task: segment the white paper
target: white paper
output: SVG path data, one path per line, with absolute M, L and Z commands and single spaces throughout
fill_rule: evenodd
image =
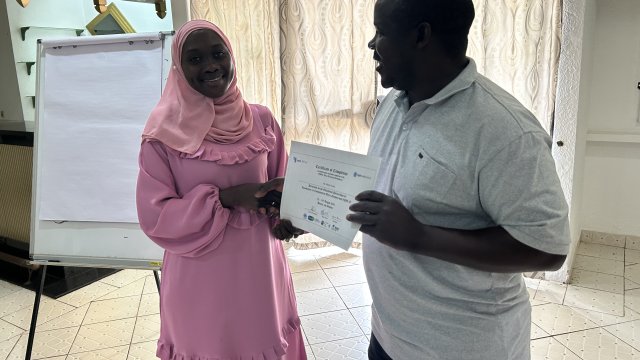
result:
M 381 159 L 373 157 L 293 141 L 286 172 L 285 183 L 281 202 L 280 217 L 291 221 L 295 227 L 305 230 L 322 238 L 345 250 L 349 249 L 360 226 L 346 220 L 346 215 L 352 212 L 347 208 L 355 201 L 355 196 L 365 190 L 369 190 L 373 188 Z
M 162 78 L 162 42 L 149 43 L 139 41 L 132 44 L 126 42 L 45 49 L 46 55 L 43 89 L 41 94 L 43 103 L 39 121 L 38 145 L 41 149 L 42 158 L 38 158 L 40 203 L 39 220 L 122 222 L 136 223 L 135 189 L 138 170 L 138 155 L 140 147 L 142 130 L 149 114 L 160 98 Z

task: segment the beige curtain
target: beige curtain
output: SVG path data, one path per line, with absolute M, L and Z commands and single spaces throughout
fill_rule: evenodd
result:
M 248 101 L 266 104 L 281 120 L 287 146 L 294 140 L 362 153 L 367 151 L 370 124 L 375 104 L 375 70 L 371 51 L 365 46 L 374 32 L 372 23 L 374 0 L 345 1 L 341 0 L 191 0 L 191 18 L 209 20 L 219 25 L 230 39 L 235 51 L 240 90 Z M 326 246 L 326 242 L 312 235 L 306 235 L 295 240 L 296 249 Z M 357 240 L 354 245 L 358 247 L 361 241 Z
M 555 101 L 555 96 L 560 48 L 562 4 L 562 0 L 474 0 L 476 11 L 476 17 L 470 33 L 468 55 L 476 60 L 479 71 L 512 94 L 530 110 L 534 113 L 545 129 L 550 132 L 552 125 Z
M 366 47 L 367 42 L 374 33 L 373 22 L 373 0 L 291 0 L 281 2 L 281 58 L 283 81 L 283 120 L 285 137 L 288 144 L 293 140 L 321 145 L 343 150 L 366 153 L 369 137 L 369 126 L 375 106 L 375 67 L 371 51 Z M 305 235 L 295 240 L 294 245 L 297 249 L 313 248 L 329 245 L 324 241 L 312 235 Z M 360 247 L 361 241 L 359 236 L 354 243 L 354 247 Z
M 282 96 L 281 91 L 280 41 L 279 0 L 191 0 L 191 19 L 206 19 L 218 25 L 228 37 L 232 45 L 237 64 L 236 68 L 238 79 L 238 85 L 245 99 L 250 102 L 264 105 L 270 108 L 277 119 L 281 119 Z
M 365 153 L 368 146 L 369 128 L 374 110 L 376 91 L 376 76 L 371 51 L 365 46 L 374 33 L 373 22 L 374 0 L 191 0 L 191 18 L 208 19 L 218 24 L 230 38 L 236 55 L 240 87 L 247 100 L 268 105 L 281 120 L 287 146 L 294 140 L 351 151 Z M 561 0 L 474 0 L 476 8 L 476 19 L 472 27 L 468 54 L 476 60 L 479 70 L 514 95 L 537 116 L 546 129 L 550 130 L 554 106 L 556 77 L 560 42 Z M 294 246 L 299 249 L 326 246 L 326 242 L 310 234 L 296 239 Z M 361 245 L 358 237 L 353 246 Z

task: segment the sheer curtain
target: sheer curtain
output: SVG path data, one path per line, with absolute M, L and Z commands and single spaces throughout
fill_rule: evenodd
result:
M 191 0 L 191 19 L 206 19 L 218 25 L 228 37 L 232 45 L 237 64 L 236 68 L 238 79 L 238 85 L 245 99 L 252 103 L 258 103 L 269 107 L 277 119 L 281 119 L 282 98 L 281 91 L 282 87 L 280 57 L 280 37 L 279 0 Z
M 374 1 L 368 0 L 345 1 L 341 0 L 191 0 L 191 18 L 206 19 L 218 24 L 229 37 L 235 50 L 240 89 L 247 100 L 267 105 L 281 121 L 287 147 L 294 140 L 362 153 L 367 151 L 370 124 L 375 106 L 375 68 L 371 52 L 365 45 L 374 32 L 372 23 Z M 329 245 L 313 235 L 305 235 L 295 240 L 294 246 L 299 249 L 314 248 Z M 359 237 L 353 246 L 360 247 Z
M 549 133 L 552 128 L 561 37 L 562 0 L 474 0 L 476 16 L 470 32 L 468 55 L 476 60 L 479 71 L 512 94 L 534 114 Z
M 207 19 L 218 24 L 229 37 L 235 49 L 241 90 L 247 100 L 269 106 L 281 123 L 288 147 L 294 140 L 362 153 L 367 151 L 369 130 L 375 107 L 376 77 L 371 51 L 365 46 L 374 33 L 373 22 L 374 0 L 191 0 L 191 17 Z M 476 19 L 471 29 L 468 55 L 476 60 L 479 70 L 514 95 L 535 114 L 547 130 L 551 130 L 555 98 L 556 76 L 560 45 L 561 0 L 473 0 L 476 7 Z M 294 246 L 299 249 L 327 246 L 326 242 L 312 235 L 305 235 L 295 240 Z M 353 246 L 360 247 L 359 237 Z

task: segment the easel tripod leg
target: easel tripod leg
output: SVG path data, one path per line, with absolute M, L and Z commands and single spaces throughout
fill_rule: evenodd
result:
M 37 288 L 36 293 L 29 332 L 26 352 L 25 359 L 30 360 L 32 351 L 38 314 L 40 302 L 46 276 L 47 266 L 48 265 L 44 265 L 41 272 L 40 281 L 39 287 Z
M 157 270 L 153 270 L 154 276 L 156 283 L 158 291 L 159 293 L 160 291 L 160 282 L 159 275 Z

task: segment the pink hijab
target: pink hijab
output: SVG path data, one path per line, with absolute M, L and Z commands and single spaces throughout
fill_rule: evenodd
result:
M 191 87 L 185 78 L 181 65 L 182 48 L 188 35 L 198 29 L 210 29 L 220 36 L 231 55 L 233 67 L 236 63 L 229 41 L 222 31 L 215 25 L 205 20 L 194 20 L 186 23 L 175 34 L 172 45 L 172 66 L 163 92 L 159 102 L 150 114 L 143 132 L 143 139 L 155 139 L 178 151 L 190 154 L 195 153 L 205 139 L 222 144 L 228 144 L 236 142 L 248 134 L 252 129 L 253 119 L 249 104 L 245 102 L 237 86 L 237 75 L 236 71 L 227 91 L 222 97 L 212 99 L 201 94 Z

